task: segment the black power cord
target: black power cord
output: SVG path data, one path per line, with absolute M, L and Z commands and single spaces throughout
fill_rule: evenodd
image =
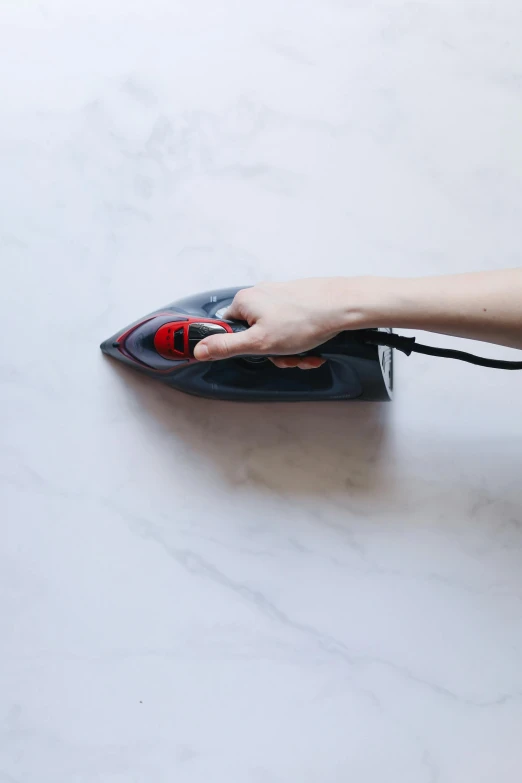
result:
M 421 354 L 464 361 L 475 365 L 489 368 L 511 370 L 522 370 L 522 361 L 507 361 L 484 358 L 466 352 L 423 345 L 416 342 L 416 337 L 407 337 L 391 333 L 368 330 L 364 335 L 363 341 L 371 344 L 394 348 L 409 356 L 413 353 Z

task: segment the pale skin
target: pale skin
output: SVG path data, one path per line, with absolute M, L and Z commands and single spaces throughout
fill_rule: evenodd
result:
M 251 328 L 241 333 L 212 336 L 200 342 L 195 351 L 195 358 L 200 360 L 223 359 L 239 355 L 269 355 L 278 367 L 316 368 L 324 361 L 318 357 L 299 358 L 297 354 L 311 350 L 343 330 L 386 327 L 420 330 L 461 337 L 522 349 L 522 268 L 422 278 L 345 277 L 305 279 L 278 283 L 262 283 L 239 292 L 226 314 L 227 318 L 247 321 Z

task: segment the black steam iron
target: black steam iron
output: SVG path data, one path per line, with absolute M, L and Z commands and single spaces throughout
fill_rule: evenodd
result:
M 362 339 L 363 332 L 344 332 L 308 353 L 328 359 L 321 367 L 305 371 L 295 368 L 280 369 L 263 356 L 245 356 L 210 362 L 196 361 L 193 356 L 194 348 L 198 342 L 211 334 L 240 331 L 249 327 L 247 323 L 227 320 L 223 316 L 239 288 L 230 288 L 195 295 L 172 303 L 138 320 L 102 343 L 101 350 L 106 354 L 180 391 L 203 397 L 227 400 L 276 401 L 343 400 L 390 400 L 392 393 L 392 348 L 368 343 Z
M 199 294 L 176 301 L 141 318 L 103 342 L 100 347 L 104 353 L 180 391 L 202 397 L 238 401 L 319 401 L 342 400 L 386 401 L 392 399 L 393 381 L 393 347 L 409 355 L 414 352 L 463 360 L 483 366 L 507 369 L 522 369 L 522 362 L 508 362 L 485 359 L 462 352 L 419 345 L 414 338 L 396 335 L 389 329 L 371 329 L 344 331 L 306 354 L 324 357 L 327 361 L 319 368 L 304 371 L 297 368 L 279 369 L 265 356 L 244 356 L 216 361 L 203 362 L 193 359 L 194 347 L 201 340 L 213 334 L 242 331 L 248 328 L 248 323 L 228 320 L 223 316 L 240 288 L 228 288 Z

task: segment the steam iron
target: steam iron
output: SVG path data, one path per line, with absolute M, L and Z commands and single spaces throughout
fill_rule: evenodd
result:
M 311 401 L 348 400 L 387 401 L 392 397 L 392 348 L 368 341 L 368 334 L 391 336 L 391 330 L 346 331 L 307 353 L 328 360 L 319 368 L 304 371 L 297 368 L 278 369 L 266 356 L 248 356 L 205 362 L 195 360 L 193 354 L 195 345 L 204 338 L 216 333 L 241 331 L 248 328 L 247 323 L 228 320 L 223 317 L 239 288 L 230 288 L 193 295 L 167 305 L 133 323 L 103 342 L 100 347 L 104 353 L 180 391 L 202 397 L 236 401 Z

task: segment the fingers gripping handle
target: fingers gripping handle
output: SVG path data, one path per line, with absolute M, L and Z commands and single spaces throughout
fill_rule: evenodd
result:
M 336 355 L 351 354 L 355 344 L 365 344 L 372 343 L 378 345 L 387 345 L 386 338 L 390 337 L 390 333 L 381 333 L 376 330 L 349 330 L 341 332 L 327 341 L 308 351 L 301 352 L 297 355 L 301 357 L 318 357 L 330 355 Z M 248 323 L 241 321 L 228 321 L 232 331 L 237 333 L 246 331 L 249 327 Z M 382 335 L 382 343 L 379 339 L 378 335 Z M 253 357 L 259 359 L 262 357 Z M 277 354 L 280 356 L 285 354 Z

